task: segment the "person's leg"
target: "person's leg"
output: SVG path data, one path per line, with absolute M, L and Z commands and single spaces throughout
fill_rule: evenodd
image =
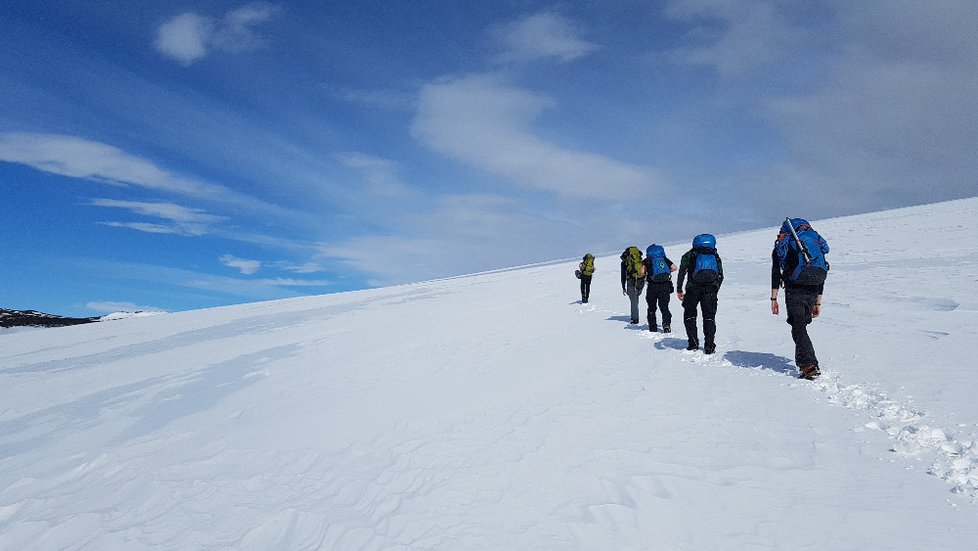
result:
M 589 299 L 590 285 L 592 276 L 581 276 L 581 289 L 582 303 L 587 303 Z
M 631 323 L 636 325 L 639 321 L 639 301 L 643 290 L 641 286 L 637 285 L 636 280 L 630 279 L 627 283 L 627 291 L 630 301 L 630 309 Z
M 715 319 L 717 308 L 717 291 L 712 288 L 704 292 L 701 302 L 701 307 L 704 320 L 703 324 L 704 338 L 704 351 L 708 354 L 712 354 L 715 350 L 715 342 L 716 326 Z
M 657 292 L 657 300 L 659 309 L 661 312 L 663 329 L 666 333 L 671 332 L 671 322 L 672 316 L 669 307 L 669 303 L 671 298 L 672 292 L 671 286 L 667 286 L 663 285 Z
M 653 332 L 657 331 L 657 324 L 655 308 L 656 300 L 655 287 L 650 285 L 647 289 L 646 293 L 647 313 L 647 319 L 649 331 Z
M 787 288 L 785 292 L 785 301 L 787 313 L 787 321 L 790 325 L 792 337 L 795 344 L 795 361 L 798 368 L 804 372 L 808 368 L 813 367 L 818 368 L 818 361 L 811 341 L 807 331 L 807 326 L 812 320 L 812 310 L 817 297 L 815 293 L 797 289 Z
M 684 313 L 684 324 L 686 331 L 688 343 L 687 350 L 694 350 L 698 349 L 699 345 L 697 323 L 697 307 L 699 303 L 699 294 L 695 287 L 689 287 L 682 302 Z

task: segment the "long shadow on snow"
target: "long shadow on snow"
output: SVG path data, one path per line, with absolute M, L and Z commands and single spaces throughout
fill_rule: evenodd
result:
M 655 342 L 654 345 L 656 349 L 663 350 L 669 349 L 676 350 L 685 350 L 687 344 L 687 340 L 679 338 L 667 338 Z
M 648 330 L 648 324 L 630 324 L 631 318 L 628 316 L 612 316 L 608 318 L 607 317 L 607 321 L 616 321 L 621 322 L 627 324 L 623 329 L 632 330 Z
M 728 361 L 735 366 L 750 369 L 765 369 L 788 375 L 794 375 L 798 372 L 793 362 L 791 359 L 769 353 L 764 353 L 735 350 L 724 353 L 724 359 Z

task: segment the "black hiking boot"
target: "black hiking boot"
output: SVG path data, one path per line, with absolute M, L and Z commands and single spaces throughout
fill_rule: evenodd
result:
M 704 347 L 704 353 L 707 354 L 712 354 L 714 353 L 716 348 L 715 344 L 706 344 Z
M 658 330 L 658 329 L 657 325 L 650 323 L 649 326 L 649 331 L 652 332 L 657 332 Z
M 671 326 L 668 324 L 663 324 L 663 333 L 671 333 Z
M 820 370 L 817 365 L 811 364 L 802 369 L 799 377 L 800 379 L 813 380 L 821 375 Z
M 692 350 L 698 350 L 698 342 L 693 341 L 689 341 L 687 346 L 686 350 L 694 351 Z
M 640 322 L 639 321 L 638 319 L 632 319 L 629 324 L 636 325 Z

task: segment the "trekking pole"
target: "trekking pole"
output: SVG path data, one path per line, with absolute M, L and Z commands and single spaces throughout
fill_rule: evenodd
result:
M 796 232 L 791 222 L 789 217 L 786 217 L 786 222 L 793 237 L 796 243 L 803 254 L 805 258 L 806 265 L 812 262 L 812 258 L 810 254 L 805 246 L 801 241 Z

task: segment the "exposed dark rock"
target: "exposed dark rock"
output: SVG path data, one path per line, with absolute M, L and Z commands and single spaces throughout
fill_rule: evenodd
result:
M 0 327 L 17 327 L 22 326 L 45 327 L 60 327 L 94 322 L 99 321 L 100 317 L 80 318 L 76 318 L 60 316 L 31 310 L 26 311 L 10 310 L 0 308 Z

